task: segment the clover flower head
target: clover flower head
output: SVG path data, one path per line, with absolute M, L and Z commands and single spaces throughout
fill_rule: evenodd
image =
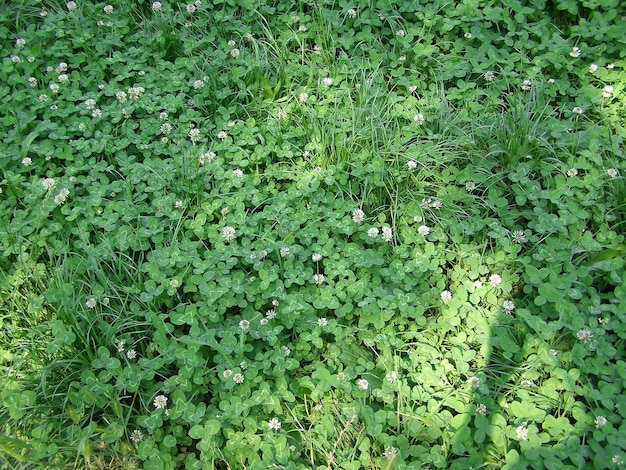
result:
M 355 209 L 352 213 L 352 219 L 355 223 L 359 224 L 363 222 L 365 215 L 364 211 L 360 209 Z
M 385 242 L 389 242 L 392 241 L 393 237 L 393 233 L 391 228 L 389 227 L 382 227 L 382 238 Z
M 476 388 L 477 388 L 480 386 L 481 382 L 480 378 L 476 376 L 473 376 L 468 379 L 468 383 L 471 387 Z
M 527 441 L 528 439 L 528 432 L 527 423 L 525 422 L 516 428 L 516 438 L 521 441 Z
M 581 49 L 579 47 L 575 46 L 574 46 L 570 52 L 569 55 L 574 58 L 576 58 L 580 57 L 581 53 Z
M 281 429 L 281 422 L 276 418 L 271 418 L 268 422 L 268 428 L 271 430 L 277 431 Z
M 167 405 L 168 399 L 165 395 L 158 395 L 154 398 L 153 402 L 153 406 L 157 409 L 165 409 Z

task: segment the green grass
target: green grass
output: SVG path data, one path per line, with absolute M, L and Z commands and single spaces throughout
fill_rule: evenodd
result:
M 0 469 L 214 469 L 620 468 L 626 459 L 624 435 L 625 247 L 624 71 L 623 24 L 615 0 L 596 2 L 593 10 L 573 3 L 488 3 L 362 2 L 198 2 L 194 4 L 121 2 L 103 3 L 24 0 L 0 6 L 0 130 L 2 137 L 0 192 Z

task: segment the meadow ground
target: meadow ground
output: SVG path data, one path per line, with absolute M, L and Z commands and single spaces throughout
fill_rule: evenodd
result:
M 626 11 L 619 0 L 442 1 L 236 0 L 181 2 L 26 0 L 0 3 L 0 250 L 0 469 L 371 469 L 474 468 L 541 469 L 620 468 L 626 460 L 626 358 L 626 161 L 624 155 L 626 103 Z

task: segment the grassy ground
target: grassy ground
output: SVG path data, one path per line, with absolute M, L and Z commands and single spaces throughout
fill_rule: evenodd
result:
M 624 465 L 626 294 L 626 194 L 624 149 L 626 13 L 617 0 L 591 2 L 465 2 L 201 1 L 187 5 L 173 2 L 69 2 L 25 0 L 0 4 L 1 67 L 0 284 L 0 468 L 217 469 L 617 468 Z

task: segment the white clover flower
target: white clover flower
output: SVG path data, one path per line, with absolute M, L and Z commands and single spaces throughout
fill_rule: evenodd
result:
M 594 63 L 591 63 L 589 67 L 589 72 L 591 73 L 595 73 L 598 69 L 598 65 Z
M 477 388 L 481 385 L 481 381 L 479 377 L 475 376 L 473 376 L 468 379 L 468 383 L 471 387 L 476 388 Z
M 319 286 L 319 285 L 323 284 L 325 280 L 325 276 L 322 274 L 314 274 L 313 276 L 315 284 Z
M 57 78 L 60 83 L 67 83 L 69 80 L 69 78 L 67 74 L 59 74 Z
M 176 208 L 182 208 L 183 206 L 183 201 L 181 200 L 176 200 L 174 206 Z
M 346 379 L 346 374 L 344 372 L 341 372 L 337 373 L 337 379 L 338 381 L 342 381 Z
M 120 91 L 116 93 L 116 99 L 121 103 L 125 103 L 127 100 L 127 95 L 124 91 Z
M 243 172 L 242 170 L 237 168 L 238 169 L 234 169 L 232 172 L 235 177 L 240 178 L 243 176 Z
M 303 92 L 299 94 L 299 98 L 300 102 L 304 102 L 303 103 L 307 101 L 309 97 L 308 93 L 304 92 Z
M 69 190 L 67 188 L 63 188 L 54 198 L 54 200 L 55 204 L 59 206 L 65 203 L 66 199 L 69 194 Z
M 410 160 L 407 162 L 407 166 L 409 170 L 415 170 L 413 169 L 417 168 L 417 164 L 414 160 Z
M 307 27 L 304 25 L 300 25 L 298 29 L 299 32 L 305 32 L 307 31 Z
M 328 324 L 328 322 L 326 318 L 319 318 L 317 321 L 318 326 L 323 327 L 327 326 Z
M 154 398 L 153 402 L 153 406 L 157 409 L 165 409 L 167 405 L 168 399 L 165 395 L 158 395 Z
M 314 262 L 318 262 L 322 259 L 322 255 L 318 253 L 314 253 L 312 256 L 312 261 Z
M 624 461 L 622 457 L 619 455 L 617 454 L 612 457 L 612 463 L 618 466 L 620 466 L 624 465 Z
M 483 78 L 487 81 L 491 81 L 494 79 L 495 75 L 493 71 L 487 71 L 483 74 Z
M 139 86 L 135 86 L 133 87 L 129 87 L 128 89 L 128 93 L 129 99 L 134 100 L 138 100 L 145 91 L 144 87 Z
M 262 325 L 266 325 L 270 322 L 269 321 L 268 319 L 264 317 L 265 318 L 261 318 L 259 322 L 261 326 Z
M 225 131 L 221 131 L 217 134 L 217 138 L 223 141 L 228 137 L 227 133 Z
M 276 314 L 275 310 L 273 309 L 268 309 L 265 314 L 267 319 L 271 320 L 271 319 L 275 318 Z
M 409 89 L 410 93 L 415 93 L 417 91 L 417 87 L 416 85 L 413 85 L 409 86 Z
M 227 369 L 223 371 L 222 376 L 226 379 L 230 378 L 232 374 L 233 373 L 231 369 Z
M 86 300 L 85 305 L 88 307 L 86 308 L 92 309 L 96 307 L 96 302 L 95 298 L 92 297 Z
M 70 1 L 66 3 L 66 6 L 69 11 L 71 11 L 76 10 L 77 6 L 76 2 L 72 1 Z
M 291 349 L 286 346 L 282 346 L 281 349 L 284 355 L 285 356 L 289 356 L 291 353 Z
M 136 444 L 141 442 L 142 441 L 144 436 L 143 435 L 140 430 L 134 429 L 130 435 L 130 440 L 134 443 Z
M 513 301 L 509 300 L 505 300 L 503 303 L 503 308 L 505 311 L 505 312 L 509 314 L 514 311 L 515 307 L 515 305 Z
M 188 134 L 190 141 L 195 144 L 200 138 L 200 130 L 197 128 L 191 128 Z
M 164 135 L 168 135 L 170 134 L 172 130 L 172 126 L 170 123 L 166 122 L 160 125 L 160 133 Z
M 608 422 L 608 420 L 603 416 L 597 416 L 594 421 L 596 429 L 600 429 L 605 426 Z
M 590 341 L 591 341 L 594 336 L 594 333 L 588 329 L 584 329 L 577 332 L 577 337 L 582 343 L 586 343 Z
M 357 386 L 362 390 L 367 390 L 369 387 L 369 382 L 365 379 L 359 379 L 357 382 Z
M 276 114 L 276 118 L 279 120 L 285 120 L 287 117 L 287 112 L 283 109 L 282 108 L 278 110 Z
M 441 292 L 440 296 L 443 303 L 445 304 L 449 303 L 447 302 L 452 299 L 452 294 L 449 290 L 445 290 Z
M 485 416 L 487 415 L 487 409 L 486 405 L 481 403 L 476 406 L 476 409 L 475 414 Z
M 38 97 L 38 101 L 41 102 L 46 102 L 48 100 L 48 96 L 45 94 L 40 94 Z
M 321 55 L 321 54 L 323 51 L 323 49 L 321 45 L 317 44 L 315 44 L 313 48 L 314 53 L 317 55 Z
M 51 83 L 49 86 L 50 90 L 54 93 L 58 93 L 60 89 L 59 85 L 55 83 Z
M 129 349 L 126 353 L 126 355 L 127 359 L 132 360 L 136 358 L 137 356 L 137 352 L 133 349 Z
M 197 8 L 196 8 L 195 4 L 188 4 L 186 7 L 186 11 L 189 13 L 193 13 L 195 12 Z
M 400 37 L 405 37 L 406 35 L 406 34 L 405 30 L 401 29 L 397 31 L 396 30 L 396 35 Z
M 414 114 L 413 121 L 419 125 L 421 125 L 425 122 L 425 118 L 423 114 L 421 113 L 419 113 L 415 115 Z
M 357 14 L 357 11 L 355 9 L 351 8 L 347 11 L 347 15 L 351 18 L 356 18 Z
M 382 227 L 382 238 L 385 242 L 389 242 L 392 241 L 393 237 L 393 233 L 391 228 L 389 227 Z
M 607 64 L 606 68 L 610 70 L 614 68 L 616 66 L 612 63 L 608 63 L 610 64 Z
M 579 47 L 575 46 L 574 46 L 570 52 L 569 55 L 574 58 L 576 58 L 580 57 L 581 53 L 581 49 Z
M 378 237 L 379 233 L 379 229 L 375 227 L 371 227 L 367 232 L 368 237 L 373 238 L 374 238 Z
M 244 382 L 244 376 L 240 373 L 238 373 L 233 376 L 233 380 L 236 384 L 240 384 Z
M 547 81 L 549 82 L 547 83 L 553 84 L 555 83 L 555 79 L 551 78 L 550 77 Z
M 398 380 L 399 376 L 397 371 L 391 371 L 387 373 L 385 377 L 388 382 L 393 383 L 394 383 Z
M 180 284 L 179 280 L 174 278 L 175 279 L 171 279 L 169 283 L 170 287 L 174 288 L 178 288 Z
M 54 178 L 46 178 L 42 180 L 42 185 L 47 191 L 51 191 L 54 187 L 56 184 L 56 182 Z
M 200 165 L 204 165 L 205 163 L 210 162 L 216 157 L 215 153 L 211 151 L 203 153 L 200 157 L 199 160 Z
M 614 168 L 611 168 L 607 170 L 607 174 L 612 178 L 615 178 L 619 176 L 619 174 L 618 170 Z
M 365 215 L 364 211 L 360 209 L 354 209 L 352 213 L 352 219 L 355 223 L 359 224 L 363 222 Z
M 573 177 L 577 175 L 578 175 L 578 170 L 576 168 L 572 168 L 568 170 L 566 174 L 567 174 L 568 177 Z
M 250 323 L 249 321 L 244 319 L 239 322 L 239 328 L 244 331 L 248 329 L 250 325 Z
M 290 248 L 286 246 L 284 246 L 280 248 L 279 252 L 281 257 L 285 257 L 289 255 L 290 253 Z
M 333 83 L 333 79 L 329 77 L 327 77 L 323 79 L 323 84 L 327 86 L 331 86 Z
M 236 238 L 236 235 L 235 228 L 231 226 L 226 226 L 222 228 L 221 235 L 226 241 L 226 242 L 230 242 Z
M 610 98 L 614 90 L 614 87 L 610 85 L 605 85 L 602 92 L 602 96 L 605 98 Z
M 196 89 L 202 89 L 204 86 L 204 82 L 201 80 L 195 80 L 193 83 L 193 88 Z
M 153 11 L 157 12 L 161 10 L 162 9 L 162 5 L 161 2 L 157 1 L 155 2 L 153 2 L 151 7 Z
M 230 52 L 231 57 L 236 59 L 240 54 L 240 50 L 237 48 L 233 48 Z
M 521 90 L 524 91 L 529 91 L 531 88 L 532 83 L 531 80 L 527 79 L 525 80 L 524 80 L 521 86 Z
M 281 423 L 277 418 L 273 418 L 268 421 L 268 428 L 271 430 L 277 431 L 281 429 Z
M 500 275 L 496 274 L 492 274 L 489 279 L 490 284 L 492 287 L 496 287 L 500 285 L 502 282 L 502 278 Z
M 163 111 L 164 112 L 160 112 L 159 117 L 162 120 L 167 120 L 169 116 L 168 117 L 168 113 Z
M 521 441 L 527 441 L 528 439 L 528 432 L 527 423 L 525 422 L 516 428 L 516 438 Z
M 426 236 L 430 233 L 430 229 L 429 227 L 425 225 L 420 225 L 417 230 L 418 234 L 423 235 L 421 236 Z
M 91 114 L 92 117 L 94 118 L 98 118 L 102 116 L 102 110 L 100 109 L 94 109 Z
M 395 457 L 399 452 L 400 451 L 396 447 L 390 446 L 386 448 L 385 449 L 383 453 L 383 457 L 387 459 L 391 459 Z
M 103 8 L 104 13 L 108 15 L 112 14 L 114 10 L 113 6 L 111 5 L 105 5 Z
M 25 166 L 31 166 L 32 164 L 32 159 L 29 157 L 24 157 L 21 161 L 22 165 Z
M 84 103 L 85 107 L 89 110 L 91 110 L 95 109 L 96 103 L 96 101 L 95 100 L 90 98 L 91 99 L 87 99 Z
M 464 35 L 465 38 L 470 39 L 473 37 L 472 33 L 468 32 L 465 32 Z
M 582 107 L 579 107 L 577 106 L 572 109 L 572 112 L 579 115 L 584 113 L 584 111 Z
M 125 344 L 125 340 L 115 340 L 115 345 L 118 352 L 124 352 Z
M 17 38 L 15 42 L 15 47 L 17 48 L 21 48 L 25 46 L 26 42 L 26 40 L 22 38 Z

